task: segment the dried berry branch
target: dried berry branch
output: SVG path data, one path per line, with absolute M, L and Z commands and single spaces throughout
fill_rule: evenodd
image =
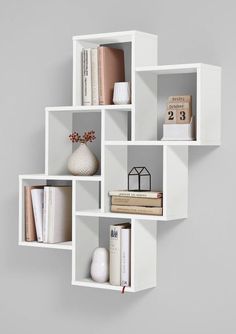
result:
M 84 132 L 84 134 L 82 136 L 80 135 L 76 132 L 71 133 L 69 136 L 69 138 L 72 142 L 73 143 L 78 143 L 76 142 L 84 143 L 91 142 L 96 139 L 95 132 L 94 130 L 90 130 L 92 131 Z

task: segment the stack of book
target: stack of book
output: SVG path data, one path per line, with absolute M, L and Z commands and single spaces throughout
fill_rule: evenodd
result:
M 115 82 L 121 82 L 125 81 L 124 58 L 124 51 L 121 49 L 112 48 L 110 47 L 101 46 L 96 48 L 84 48 L 82 51 L 82 97 L 83 105 L 87 106 L 96 105 L 108 105 L 113 103 L 113 91 Z
M 112 191 L 108 193 L 111 197 L 111 212 L 123 213 L 134 214 L 157 215 L 163 215 L 162 200 L 162 192 L 158 191 L 149 191 L 145 192 L 141 191 L 142 192 L 136 191 Z
M 131 237 L 131 226 L 128 222 L 124 224 L 110 225 L 110 272 L 109 278 L 110 276 L 110 284 L 118 286 L 130 286 L 130 259 Z
M 35 241 L 49 243 L 56 243 L 60 242 L 71 241 L 72 202 L 71 187 L 35 186 L 25 186 L 25 240 L 30 242 Z

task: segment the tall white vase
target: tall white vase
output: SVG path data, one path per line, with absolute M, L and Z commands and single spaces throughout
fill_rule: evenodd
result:
M 80 146 L 73 152 L 68 161 L 68 169 L 73 175 L 84 176 L 88 176 L 93 175 L 97 172 L 99 165 L 98 161 L 95 155 L 91 151 L 88 147 L 86 143 L 80 143 Z

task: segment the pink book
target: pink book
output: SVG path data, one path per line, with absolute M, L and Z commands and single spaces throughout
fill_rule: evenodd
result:
M 108 47 L 102 46 L 98 48 L 99 56 L 99 79 L 100 83 L 99 85 L 100 89 L 99 94 L 99 103 L 102 105 L 108 105 L 113 104 L 113 98 L 114 82 L 121 82 L 125 81 L 124 58 L 124 50 Z

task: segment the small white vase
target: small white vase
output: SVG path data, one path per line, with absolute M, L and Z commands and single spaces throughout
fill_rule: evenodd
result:
M 94 251 L 92 259 L 91 268 L 90 272 L 93 280 L 99 283 L 104 283 L 108 281 L 109 277 L 109 256 L 108 252 L 106 248 L 96 248 Z
M 113 102 L 114 104 L 118 105 L 125 104 L 129 104 L 130 102 L 130 83 L 128 82 L 116 82 L 114 85 Z
M 87 143 L 80 143 L 80 146 L 73 152 L 68 161 L 68 169 L 73 175 L 84 176 L 88 176 L 93 175 L 97 172 L 99 164 L 97 159 L 95 155 L 91 151 L 86 144 Z

